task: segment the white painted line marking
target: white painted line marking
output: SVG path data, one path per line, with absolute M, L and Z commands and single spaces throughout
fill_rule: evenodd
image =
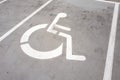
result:
M 41 29 L 46 28 L 48 24 L 40 24 L 42 25 L 38 25 L 31 28 L 24 33 L 22 37 L 20 42 L 22 43 L 25 43 L 21 45 L 21 49 L 25 52 L 24 53 L 31 57 L 39 59 L 49 59 L 57 57 L 61 55 L 62 55 L 63 45 L 63 43 L 57 48 L 50 51 L 45 51 L 47 52 L 43 51 L 45 52 L 41 51 L 39 51 L 32 48 L 29 44 L 30 43 L 26 43 L 25 42 L 28 42 L 30 37 L 32 34 L 34 32 Z
M 8 0 L 2 0 L 1 2 L 0 0 L 0 4 L 1 4 L 7 1 Z
M 68 34 L 61 32 L 57 35 L 67 38 L 66 39 L 66 59 L 70 60 L 74 60 L 85 61 L 86 59 L 86 57 L 82 55 L 73 55 L 72 52 L 72 36 Z M 60 18 L 64 18 L 68 16 L 67 15 L 66 13 L 59 13 L 56 17 L 48 28 L 47 31 L 51 33 L 56 34 L 57 32 L 55 29 L 54 31 L 54 27 L 65 30 L 69 31 L 72 29 L 67 27 L 66 27 L 56 24 Z
M 10 35 L 11 34 L 22 25 L 31 18 L 35 15 L 45 7 L 54 0 L 50 0 L 44 4 L 31 14 L 27 17 L 24 19 L 19 23 L 15 26 L 2 36 L 0 38 L 0 42 Z
M 24 53 L 33 58 L 40 59 L 51 59 L 59 56 L 63 54 L 62 53 L 63 44 L 62 44 L 57 48 L 53 50 L 45 52 L 39 51 L 34 49 L 27 43 L 22 45 L 21 46 L 21 47 L 24 52 Z
M 101 0 L 96 0 L 98 1 L 110 3 L 114 3 L 115 4 L 113 16 L 111 27 L 111 30 L 109 40 L 108 48 L 106 60 L 104 73 L 103 80 L 112 80 L 112 71 L 113 69 L 114 55 L 115 43 L 116 39 L 117 27 L 118 19 L 119 9 L 119 5 L 120 3 L 111 1 Z
M 34 58 L 41 59 L 49 59 L 60 56 L 61 54 L 62 56 L 63 48 L 63 43 L 57 48 L 50 51 L 46 51 L 46 53 L 44 50 L 44 52 L 36 50 L 31 47 L 28 42 L 30 37 L 32 34 L 34 32 L 40 29 L 45 28 L 49 25 L 47 24 L 39 24 L 41 25 L 37 25 L 31 28 L 24 33 L 20 41 L 20 42 L 24 44 L 21 45 L 21 48 L 25 54 L 26 54 Z M 58 35 L 66 38 L 66 59 L 71 60 L 76 60 L 85 61 L 86 59 L 86 57 L 82 55 L 78 56 L 80 55 L 73 55 L 72 52 L 72 39 L 71 35 L 64 33 L 60 32 Z M 56 34 L 56 32 L 58 31 L 54 30 L 54 26 L 55 27 L 65 30 L 69 31 L 72 29 L 59 25 L 56 24 L 60 18 L 63 18 L 67 16 L 67 14 L 65 13 L 59 13 L 55 18 L 51 24 L 48 28 L 48 30 L 47 28 L 48 32 L 55 34 Z
M 41 25 L 37 25 L 31 28 L 24 33 L 20 41 L 20 43 L 24 43 L 29 41 L 29 39 L 32 34 L 33 33 L 38 30 L 41 29 L 45 28 L 49 25 L 47 24 L 43 24 Z
M 47 31 L 52 33 L 55 34 L 57 33 L 57 31 L 52 29 L 54 28 L 54 27 L 60 18 L 64 18 L 68 15 L 65 13 L 59 13 L 56 17 L 48 28 Z
M 114 55 L 115 42 L 116 38 L 117 26 L 118 19 L 119 7 L 119 3 L 115 3 L 115 6 L 113 16 L 112 24 L 110 36 L 108 47 L 107 56 L 105 67 L 104 75 L 103 80 L 112 80 L 112 71 L 113 67 Z
M 120 4 L 120 3 L 111 1 L 101 0 L 95 0 L 98 1 L 107 3 L 116 4 L 114 3 Z
M 73 55 L 72 52 L 72 39 L 71 35 L 69 35 L 65 33 L 60 32 L 59 35 L 60 36 L 65 37 L 67 39 L 66 42 L 66 59 L 71 60 L 85 61 L 86 59 L 86 57 L 82 55 Z
M 56 26 L 55 24 L 56 28 L 63 29 L 61 30 L 71 31 L 71 28 L 66 27 L 56 24 Z

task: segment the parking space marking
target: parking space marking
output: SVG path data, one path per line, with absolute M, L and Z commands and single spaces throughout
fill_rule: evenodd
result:
M 103 80 L 111 80 L 112 78 L 112 71 L 113 67 L 114 55 L 115 43 L 116 39 L 117 25 L 118 19 L 119 7 L 119 3 L 117 4 L 116 2 L 115 5 L 113 16 L 112 25 L 110 35 L 108 47 L 107 56 L 106 62 L 104 75 Z
M 104 72 L 103 80 L 112 80 L 112 72 L 113 68 L 114 54 L 115 44 L 116 40 L 117 26 L 118 21 L 119 7 L 120 3 L 118 2 L 109 1 L 103 0 L 96 0 L 99 1 L 109 3 L 115 4 L 113 15 L 112 23 L 111 26 L 111 30 L 110 34 L 109 39 L 108 47 L 106 60 Z
M 44 8 L 54 0 L 50 0 L 48 1 L 44 4 L 41 6 L 31 14 L 20 22 L 16 25 L 3 35 L 0 37 L 0 43 L 2 41 L 11 34 L 22 25 L 31 18 Z
M 59 20 L 59 19 L 67 17 L 67 14 L 65 13 L 58 13 L 58 14 L 50 25 L 49 27 L 48 24 L 40 24 L 33 27 L 26 31 L 21 38 L 20 43 L 25 43 L 21 45 L 21 49 L 22 49 L 24 53 L 31 57 L 39 59 L 51 59 L 59 56 L 62 55 L 63 49 L 63 44 L 65 43 L 60 43 L 62 44 L 57 48 L 54 49 L 50 51 L 46 51 L 46 52 L 36 50 L 31 47 L 28 42 L 29 42 L 30 37 L 32 34 L 34 32 L 40 29 L 46 28 L 48 26 L 47 30 L 45 31 L 48 32 L 49 32 L 53 34 L 57 34 L 58 32 L 58 31 L 54 29 L 57 28 L 67 31 L 69 31 L 72 29 L 64 26 L 62 26 L 57 24 L 57 23 Z M 66 59 L 70 60 L 74 60 L 85 61 L 86 59 L 86 57 L 82 55 L 73 55 L 72 52 L 73 54 L 72 49 L 72 36 L 68 34 L 61 32 L 60 31 L 58 35 L 62 37 L 66 38 L 66 44 L 65 44 L 66 46 Z
M 111 4 L 118 3 L 118 2 L 109 1 L 103 0 L 95 0 L 98 1 L 108 3 L 113 3 Z
M 115 43 L 116 37 L 117 27 L 118 15 L 119 7 L 119 3 L 115 2 L 100 0 L 96 0 L 99 1 L 111 3 L 114 3 L 115 4 L 113 16 L 111 28 L 109 40 L 107 54 L 105 66 L 105 68 L 103 80 L 111 80 L 112 78 L 111 79 L 112 75 L 112 71 L 114 58 L 114 53 Z M 54 0 L 48 0 L 46 3 L 41 6 L 31 14 L 16 25 L 3 35 L 0 37 L 0 43 L 2 41 L 11 34 L 22 25 L 35 15 L 49 4 Z M 70 31 L 70 29 L 63 26 L 61 26 L 57 25 L 58 29 L 60 27 L 62 27 L 62 29 Z M 4 0 L 0 2 L 1 5 L 3 3 L 8 0 Z M 83 55 L 82 58 L 84 58 Z
M 1 2 L 0 0 L 0 4 L 1 4 L 7 1 L 8 0 L 2 0 Z
M 34 49 L 30 46 L 28 42 L 30 37 L 31 36 L 33 32 L 37 31 L 37 30 L 46 28 L 48 25 L 49 24 L 40 24 L 42 25 L 38 25 L 31 28 L 24 33 L 22 37 L 20 42 L 24 44 L 21 45 L 21 49 L 22 49 L 24 53 L 33 58 L 40 59 L 49 59 L 60 56 L 61 54 L 62 56 L 63 44 L 63 43 L 57 48 L 53 50 L 49 51 L 44 52 L 46 51 L 39 51 Z

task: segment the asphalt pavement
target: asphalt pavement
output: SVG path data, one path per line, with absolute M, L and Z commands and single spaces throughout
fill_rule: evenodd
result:
M 111 26 L 113 18 L 113 14 L 115 5 L 110 3 L 101 2 L 93 0 L 8 0 L 0 4 L 0 80 L 104 80 L 103 77 L 105 77 L 105 73 L 106 61 L 108 53 L 108 45 L 110 44 L 110 40 Z M 105 80 L 120 80 L 120 34 L 120 18 L 118 16 L 118 21 L 116 35 L 114 42 L 115 42 L 114 53 L 114 58 L 111 78 Z M 58 51 L 54 54 L 58 56 L 50 58 L 48 57 L 52 56 L 53 51 L 62 44 L 62 48 L 63 48 L 60 55 L 60 46 Z M 61 25 L 57 27 L 53 27 L 58 33 L 51 32 L 47 30 L 51 25 L 52 23 L 54 26 Z M 80 57 L 71 58 L 70 51 L 74 55 Z M 36 54 L 41 52 L 44 53 L 42 56 Z M 59 15 L 62 13 L 67 15 Z M 63 33 L 62 37 L 59 33 Z M 120 16 L 120 10 L 118 15 Z M 59 19 L 56 17 L 58 15 Z M 81 59 L 82 60 L 78 60 L 78 58 Z

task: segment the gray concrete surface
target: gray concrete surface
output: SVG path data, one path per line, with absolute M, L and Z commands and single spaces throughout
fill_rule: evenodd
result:
M 54 1 L 30 19 L 24 24 L 9 36 L 1 42 L 0 43 L 0 80 L 103 80 L 104 70 L 107 51 L 110 31 L 112 19 L 114 5 L 106 3 L 96 2 L 93 0 L 59 0 L 54 0 Z M 20 47 L 21 44 L 20 41 L 22 34 L 32 27 L 39 24 L 46 24 L 50 25 L 56 16 L 59 12 L 64 12 L 68 14 L 67 18 L 62 19 L 61 18 L 57 24 L 72 28 L 70 32 L 63 31 L 58 29 L 56 30 L 61 31 L 71 35 L 73 39 L 73 54 L 78 55 L 82 55 L 86 56 L 87 60 L 82 62 L 80 61 L 76 61 L 66 60 L 66 52 L 65 54 L 66 45 L 64 45 L 64 48 L 63 55 L 60 56 L 52 59 L 46 60 L 41 60 L 30 57 L 23 52 Z M 26 17 L 40 6 L 46 2 L 47 0 L 9 0 L 3 4 L 0 5 L 0 34 L 1 36 L 18 23 Z M 47 32 L 46 29 L 42 29 L 44 30 L 39 30 L 35 32 L 31 35 L 29 43 L 35 49 L 42 51 L 47 51 L 51 50 L 55 48 L 62 43 L 66 43 L 66 40 L 62 37 L 60 37 Z M 119 57 L 120 40 L 119 34 L 120 30 L 119 27 L 120 23 L 118 25 L 115 52 L 115 59 L 113 69 L 113 76 L 112 80 L 119 80 L 120 78 L 120 61 Z

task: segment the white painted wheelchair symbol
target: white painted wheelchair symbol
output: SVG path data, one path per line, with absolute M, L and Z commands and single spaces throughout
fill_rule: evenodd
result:
M 30 44 L 26 42 L 28 42 L 30 37 L 32 33 L 40 29 L 47 28 L 48 24 L 42 24 L 35 26 L 26 31 L 23 35 L 20 42 L 24 44 L 21 44 L 21 48 L 25 54 L 26 54 L 31 57 L 39 59 L 49 59 L 57 57 L 61 55 L 62 55 L 63 49 L 63 43 L 57 48 L 53 50 L 45 52 L 42 52 L 34 49 L 29 45 Z M 72 39 L 71 35 L 69 35 L 65 33 L 59 32 L 59 33 L 58 35 L 62 37 L 65 37 L 66 39 L 66 59 L 71 60 L 76 60 L 85 61 L 86 59 L 86 57 L 82 55 L 73 55 L 72 52 Z M 67 14 L 65 13 L 59 13 L 49 27 L 48 26 L 47 32 L 54 33 L 52 34 L 57 34 L 57 31 L 53 29 L 54 27 L 68 31 L 71 31 L 71 29 L 67 27 L 66 27 L 56 24 L 60 18 L 63 18 L 67 16 Z

